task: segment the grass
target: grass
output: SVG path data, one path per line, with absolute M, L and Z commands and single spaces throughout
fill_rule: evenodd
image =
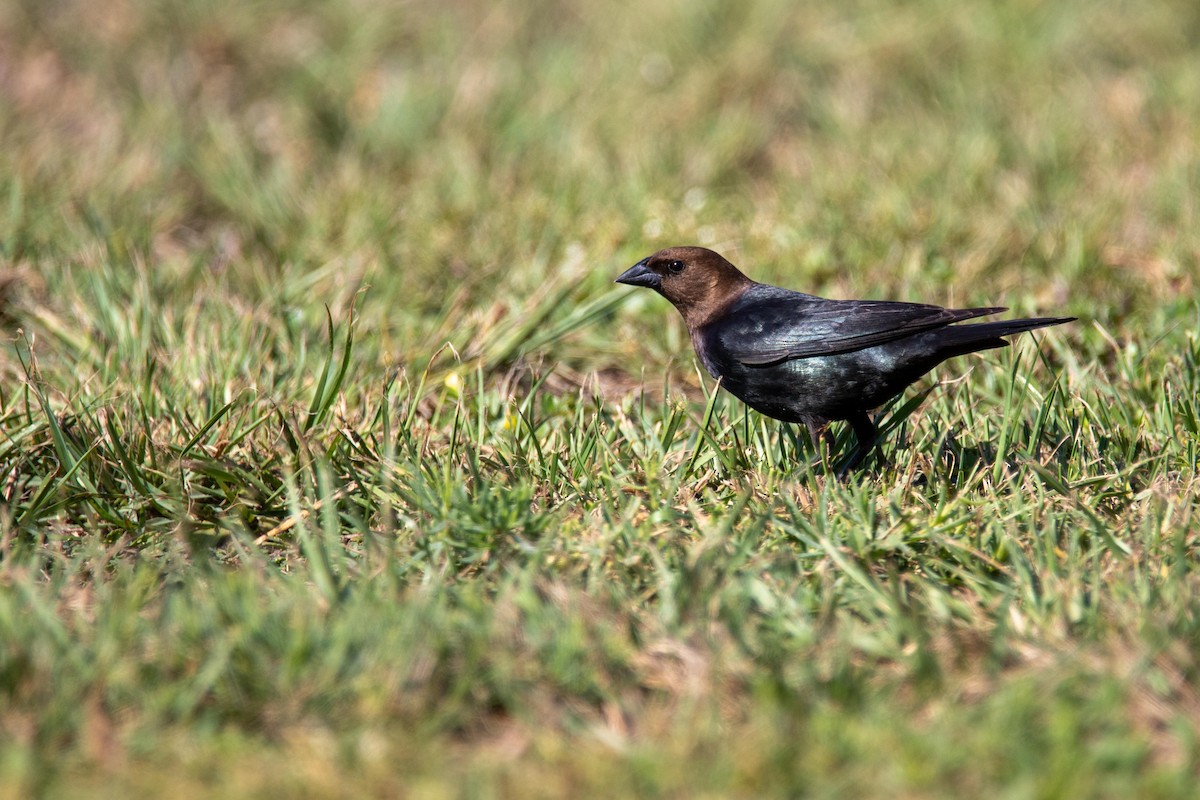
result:
M 97 5 L 67 0 L 0 7 L 0 664 L 0 793 L 4 796 L 283 796 L 1192 797 L 1200 766 L 1200 574 L 1197 565 L 1200 227 L 1197 223 L 1200 17 L 1193 2 L 917 3 L 584 4 L 175 0 Z M 744 409 L 699 372 L 681 323 L 660 297 L 610 285 L 622 268 L 659 247 L 683 242 L 715 246 L 757 278 L 835 297 L 881 297 L 1079 315 L 1080 322 L 1018 339 L 1013 348 L 948 363 L 884 413 L 887 441 L 866 473 L 840 483 L 812 462 L 846 452 L 847 436 L 816 455 L 795 431 Z

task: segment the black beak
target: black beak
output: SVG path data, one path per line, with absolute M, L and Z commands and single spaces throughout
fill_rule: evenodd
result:
M 616 278 L 614 282 L 635 286 L 647 287 L 657 290 L 661 288 L 661 277 L 647 266 L 648 259 L 644 259 L 631 267 Z

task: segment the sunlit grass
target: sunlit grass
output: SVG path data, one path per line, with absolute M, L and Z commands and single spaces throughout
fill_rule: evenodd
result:
M 1200 82 L 1195 4 L 1028 3 L 585 5 L 174 1 L 155 5 L 17 2 L 0 8 L 0 535 L 0 782 L 11 795 L 725 796 L 1191 797 L 1198 764 L 1196 502 L 1200 346 L 1197 303 Z M 885 441 L 862 473 L 840 482 L 829 471 L 853 437 L 820 442 L 747 410 L 699 372 L 685 331 L 665 300 L 610 283 L 628 264 L 662 246 L 687 242 L 717 247 L 755 278 L 834 297 L 880 297 L 1080 316 L 1079 322 L 1015 339 L 1013 348 L 949 362 L 882 413 Z

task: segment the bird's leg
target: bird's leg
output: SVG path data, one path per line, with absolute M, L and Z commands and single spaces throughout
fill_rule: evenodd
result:
M 817 417 L 808 416 L 804 419 L 804 423 L 809 435 L 811 441 L 815 448 L 823 438 L 827 445 L 832 444 L 833 438 L 828 426 L 828 421 Z
M 845 478 L 849 472 L 857 468 L 874 447 L 878 437 L 878 430 L 867 413 L 861 412 L 847 420 L 854 432 L 857 440 L 857 446 L 851 455 L 838 471 L 838 477 Z
M 805 426 L 815 459 L 808 465 L 813 468 L 823 465 L 827 465 L 826 455 L 822 453 L 820 445 L 824 440 L 826 454 L 831 450 L 834 440 L 832 433 L 829 428 L 827 420 L 821 417 L 813 416 L 804 416 L 801 423 Z

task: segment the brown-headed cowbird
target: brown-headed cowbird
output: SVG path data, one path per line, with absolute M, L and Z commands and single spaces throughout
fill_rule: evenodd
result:
M 996 321 L 969 325 L 952 324 L 1004 311 L 1003 307 L 948 309 L 933 305 L 885 301 L 832 300 L 755 282 L 714 251 L 698 247 L 666 248 L 638 262 L 615 279 L 619 283 L 652 288 L 669 300 L 682 315 L 701 363 L 722 386 L 753 409 L 778 420 L 806 424 L 814 437 L 831 420 L 846 420 L 855 431 L 858 446 L 842 470 L 854 468 L 873 447 L 878 432 L 868 412 L 886 403 L 945 358 L 1008 345 L 1003 336 L 1072 321 L 1070 316 Z

